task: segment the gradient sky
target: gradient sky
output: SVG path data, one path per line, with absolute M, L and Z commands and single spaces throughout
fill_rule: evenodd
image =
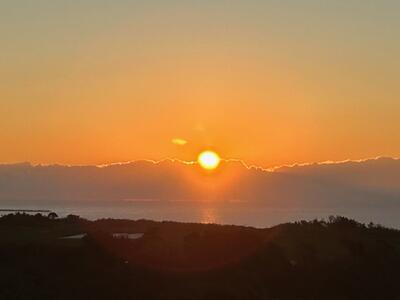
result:
M 131 1 L 79 0 L 2 0 L 0 6 L 0 162 L 29 161 L 35 163 L 92 164 L 141 159 L 161 159 L 167 156 L 192 161 L 203 148 L 213 148 L 226 158 L 239 158 L 258 165 L 269 166 L 299 162 L 354 159 L 383 155 L 399 156 L 400 150 L 400 38 L 400 2 L 396 0 L 333 0 L 329 1 L 315 0 L 170 1 L 162 0 Z M 187 145 L 177 145 L 170 141 L 175 138 L 186 139 Z

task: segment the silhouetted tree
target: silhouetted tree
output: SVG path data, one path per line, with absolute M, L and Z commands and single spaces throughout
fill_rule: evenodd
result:
M 48 214 L 48 218 L 52 220 L 56 220 L 54 219 L 58 218 L 58 216 L 55 212 L 51 212 Z

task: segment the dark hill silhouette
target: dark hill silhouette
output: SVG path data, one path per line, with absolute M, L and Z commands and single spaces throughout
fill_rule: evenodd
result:
M 53 219 L 40 215 L 28 215 L 19 214 L 0 217 L 0 263 L 0 299 L 193 299 L 342 299 L 396 299 L 398 295 L 398 274 L 400 266 L 400 232 L 373 224 L 365 225 L 343 217 L 332 217 L 326 221 L 299 222 L 281 225 L 266 229 L 257 229 L 248 227 L 156 222 L 144 220 L 135 221 L 106 219 L 95 221 L 88 221 L 72 215 L 62 219 Z M 113 239 L 111 232 L 141 232 L 145 235 L 138 240 Z M 75 240 L 62 239 L 58 237 L 87 232 L 86 238 Z

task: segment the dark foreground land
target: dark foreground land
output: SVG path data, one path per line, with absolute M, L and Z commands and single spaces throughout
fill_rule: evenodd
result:
M 18 214 L 0 217 L 0 299 L 231 299 L 400 299 L 400 232 L 371 224 L 366 226 L 342 217 L 336 217 L 329 220 L 280 225 L 269 229 L 258 229 L 243 227 L 144 221 L 110 220 L 87 221 L 75 216 L 53 220 L 43 216 L 31 216 Z M 134 240 L 113 238 L 112 233 L 144 233 L 143 237 Z M 60 237 L 83 233 L 88 233 L 83 239 L 60 239 Z

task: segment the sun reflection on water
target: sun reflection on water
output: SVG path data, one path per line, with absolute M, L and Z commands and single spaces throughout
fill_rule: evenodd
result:
M 205 224 L 209 224 L 218 223 L 218 217 L 214 208 L 206 207 L 208 208 L 203 208 L 201 211 L 201 223 Z

